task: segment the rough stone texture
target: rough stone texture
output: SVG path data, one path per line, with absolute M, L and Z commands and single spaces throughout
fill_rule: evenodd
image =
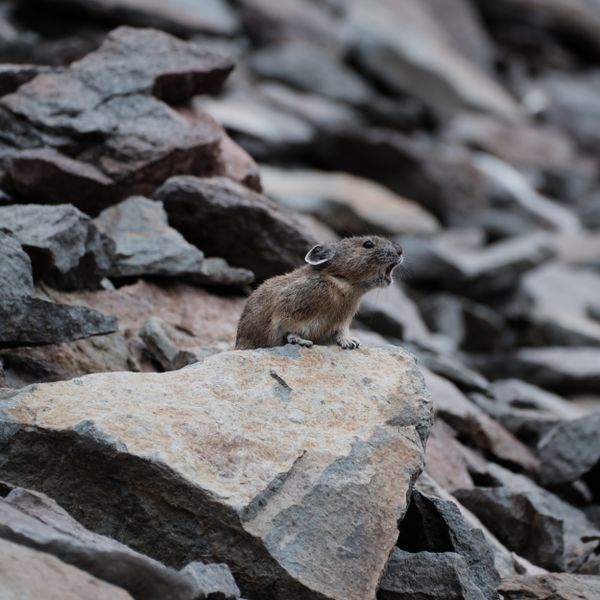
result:
M 489 463 L 486 474 L 487 485 L 469 490 L 458 490 L 453 493 L 457 499 L 476 514 L 481 520 L 507 547 L 540 566 L 555 571 L 573 571 L 595 550 L 600 532 L 586 518 L 583 513 L 521 475 L 515 474 L 497 465 Z
M 573 420 L 560 423 L 545 436 L 540 442 L 538 450 L 542 466 L 541 476 L 544 484 L 559 484 L 574 481 L 592 471 L 600 460 L 600 440 L 598 434 L 600 427 L 600 410 L 579 419 Z M 594 482 L 596 487 L 600 490 L 598 483 Z
M 454 429 L 469 439 L 470 443 L 483 450 L 491 453 L 499 459 L 517 466 L 527 472 L 536 473 L 539 469 L 538 461 L 532 452 L 499 424 L 464 396 L 457 387 L 447 380 L 426 369 L 424 373 L 428 387 L 431 391 L 437 413 L 443 419 Z
M 353 38 L 353 49 L 359 63 L 363 68 L 397 92 L 409 92 L 429 103 L 443 113 L 472 109 L 511 118 L 517 115 L 516 104 L 505 91 L 482 71 L 453 48 L 440 26 L 423 5 L 417 1 L 378 0 L 367 4 L 357 2 L 351 3 L 348 13 L 348 19 Z
M 50 600 L 79 600 L 86 598 L 97 600 L 131 600 L 132 598 L 127 592 L 97 579 L 82 571 L 67 564 L 44 552 L 39 552 L 5 540 L 0 540 L 0 579 L 2 583 L 2 600 L 35 600 L 39 598 Z
M 208 286 L 241 287 L 248 286 L 254 282 L 254 273 L 248 269 L 233 267 L 228 264 L 224 259 L 216 257 L 210 257 L 204 259 L 197 273 L 191 275 L 185 278 L 196 284 Z
M 175 33 L 179 35 L 188 35 L 200 33 L 208 33 L 218 35 L 231 35 L 237 31 L 239 24 L 235 14 L 224 0 L 203 0 L 201 7 L 197 7 L 185 0 L 51 0 L 47 3 L 71 10 L 83 10 L 102 19 L 109 20 L 117 24 L 127 24 L 139 27 L 154 27 Z
M 352 235 L 380 233 L 384 235 L 409 234 L 431 234 L 439 231 L 439 224 L 433 216 L 417 204 L 394 193 L 371 181 L 343 173 L 330 173 L 306 170 L 284 170 L 271 167 L 262 167 L 261 172 L 265 193 L 291 209 L 313 215 L 343 235 Z
M 600 350 L 596 347 L 555 347 L 525 348 L 506 355 L 501 354 L 482 359 L 479 365 L 483 372 L 494 373 L 496 377 L 515 377 L 519 378 L 557 393 L 582 392 L 586 391 L 595 392 L 600 391 Z
M 174 277 L 199 272 L 203 261 L 203 253 L 187 242 L 182 235 L 168 225 L 168 219 L 163 204 L 137 195 L 103 211 L 95 221 L 96 227 L 115 242 L 115 254 L 108 275 L 115 278 L 148 275 Z
M 69 202 L 87 214 L 94 216 L 107 206 L 113 204 L 118 191 L 113 180 L 93 165 L 70 158 L 49 147 L 39 149 L 27 150 L 13 154 L 7 169 L 9 179 L 12 186 L 21 198 L 35 203 L 43 200 L 45 204 L 61 204 Z
M 9 230 L 5 229 L 0 229 L 0 301 L 2 301 L 7 297 L 16 297 L 31 296 L 33 292 L 33 281 L 31 265 L 31 261 L 19 242 Z
M 363 349 L 351 353 L 321 346 L 306 350 L 288 346 L 267 351 L 219 353 L 197 366 L 166 374 L 105 374 L 29 388 L 3 401 L 2 439 L 7 443 L 2 472 L 8 481 L 35 486 L 52 495 L 88 527 L 112 534 L 172 566 L 194 559 L 228 562 L 244 593 L 280 598 L 359 600 L 373 596 L 397 535 L 397 524 L 407 508 L 406 499 L 423 464 L 424 441 L 429 431 L 431 404 L 413 358 L 399 348 Z M 105 486 L 107 477 L 122 482 L 128 491 L 125 504 L 119 490 Z M 71 465 L 65 470 L 64 458 L 68 453 Z
M 169 178 L 154 194 L 154 199 L 162 201 L 168 214 L 170 224 L 182 233 L 186 239 L 210 255 L 224 257 L 231 265 L 252 270 L 259 281 L 301 265 L 305 254 L 316 242 L 304 230 L 301 224 L 291 215 L 266 198 L 225 178 L 199 178 L 186 176 Z
M 193 600 L 194 588 L 190 578 L 147 557 L 110 538 L 93 533 L 83 527 L 55 502 L 43 494 L 16 487 L 0 503 L 0 537 L 33 549 L 49 553 L 68 564 L 87 572 L 91 575 L 126 590 L 135 598 L 183 600 Z
M 517 285 L 522 274 L 536 267 L 554 255 L 548 236 L 539 233 L 501 241 L 486 247 L 465 248 L 458 245 L 452 237 L 441 236 L 431 241 L 403 240 L 403 246 L 411 261 L 411 270 L 416 281 L 432 284 L 471 297 L 483 297 L 513 289 Z
M 99 233 L 90 218 L 71 205 L 48 206 L 42 205 L 10 205 L 0 208 L 0 221 L 3 227 L 9 229 L 18 240 L 30 257 L 35 279 L 40 279 L 54 286 L 70 289 L 86 287 L 96 288 L 109 270 L 113 248 L 112 244 L 106 237 Z
M 382 587 L 385 592 L 384 598 L 409 598 L 420 597 L 443 598 L 494 599 L 500 578 L 494 564 L 494 554 L 487 542 L 482 531 L 471 528 L 462 515 L 455 502 L 438 496 L 432 491 L 414 490 L 409 510 L 400 526 L 398 545 L 401 550 L 396 549 L 382 581 Z
M 19 297 L 7 297 L 0 302 L 0 348 L 54 344 L 77 339 L 115 332 L 118 327 L 117 321 L 114 317 L 105 315 L 97 311 L 81 306 L 74 306 L 58 304 L 35 298 Z
M 553 573 L 537 576 L 516 576 L 504 579 L 499 587 L 499 591 L 506 600 L 521 600 L 525 598 L 529 600 L 596 600 L 600 594 L 600 578 L 588 576 L 563 573 Z
M 335 101 L 361 105 L 370 101 L 371 92 L 367 84 L 357 74 L 337 61 L 335 57 L 312 44 L 305 42 L 293 42 L 269 46 L 253 54 L 248 61 L 249 68 L 263 79 L 279 81 L 297 89 L 318 94 Z
M 549 264 L 526 274 L 520 284 L 518 301 L 523 308 L 515 315 L 531 322 L 530 343 L 536 345 L 600 346 L 600 323 L 589 314 L 589 309 L 600 297 L 600 276 L 589 271 L 556 264 Z
M 173 332 L 171 327 L 159 318 L 153 317 L 144 323 L 139 335 L 153 359 L 158 363 L 163 370 L 167 371 L 176 370 L 193 363 L 199 360 L 194 352 L 179 349 L 173 345 L 169 337 L 173 336 Z
M 109 34 L 100 48 L 58 73 L 41 74 L 0 100 L 0 120 L 6 129 L 0 149 L 0 158 L 10 159 L 18 151 L 49 145 L 55 148 L 69 147 L 71 158 L 96 168 L 92 173 L 79 163 L 65 163 L 64 159 L 37 158 L 45 164 L 39 180 L 35 174 L 35 162 L 21 167 L 18 183 L 21 193 L 27 196 L 40 187 L 42 181 L 52 182 L 52 173 L 59 173 L 58 190 L 65 189 L 68 180 L 90 179 L 88 185 L 100 192 L 103 185 L 116 185 L 120 198 L 139 193 L 149 193 L 166 178 L 175 173 L 209 174 L 218 171 L 221 163 L 220 148 L 222 129 L 207 115 L 191 124 L 164 102 L 183 102 L 199 93 L 217 92 L 233 67 L 231 62 L 195 44 L 178 40 L 165 33 L 153 30 L 120 27 Z M 98 211 L 98 197 L 93 197 L 89 212 Z M 29 192 L 27 183 L 34 182 Z

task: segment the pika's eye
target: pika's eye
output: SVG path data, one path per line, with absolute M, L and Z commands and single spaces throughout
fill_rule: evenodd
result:
M 369 248 L 369 249 L 374 247 L 374 243 L 370 240 L 368 240 L 364 242 L 363 245 L 364 248 Z

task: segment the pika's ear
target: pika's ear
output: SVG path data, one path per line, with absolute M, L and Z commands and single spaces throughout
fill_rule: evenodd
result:
M 331 261 L 335 255 L 335 251 L 331 246 L 327 245 L 316 245 L 307 253 L 305 257 L 305 261 L 309 264 L 314 266 L 323 265 Z

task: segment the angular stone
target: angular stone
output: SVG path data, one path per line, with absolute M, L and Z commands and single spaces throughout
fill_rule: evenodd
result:
M 33 279 L 32 274 L 31 261 L 19 242 L 9 230 L 0 228 L 0 302 L 9 297 L 25 297 L 33 295 Z
M 97 287 L 110 268 L 113 246 L 109 239 L 99 233 L 91 219 L 71 205 L 48 206 L 31 204 L 0 207 L 0 221 L 3 227 L 11 231 L 29 255 L 33 268 L 34 277 L 55 286 L 70 289 L 86 287 Z
M 423 243 L 418 240 L 403 239 L 403 246 L 411 261 L 411 273 L 414 273 L 414 281 L 421 283 L 429 283 L 460 294 L 478 298 L 514 289 L 522 275 L 549 259 L 554 254 L 549 237 L 541 232 L 498 242 L 486 247 L 467 248 L 457 245 L 453 239 L 444 235 L 430 242 Z M 428 265 L 434 265 L 427 270 Z
M 253 283 L 255 278 L 253 272 L 247 269 L 232 267 L 224 259 L 215 257 L 210 257 L 204 259 L 198 271 L 185 279 L 195 284 L 209 286 L 240 287 L 247 286 Z
M 489 417 L 465 396 L 449 381 L 426 369 L 424 371 L 426 383 L 432 394 L 438 415 L 454 429 L 469 440 L 472 445 L 492 454 L 505 463 L 510 463 L 528 472 L 536 473 L 539 469 L 539 462 L 530 450 L 494 420 Z
M 0 537 L 33 549 L 49 553 L 57 558 L 98 578 L 128 591 L 133 597 L 159 600 L 167 595 L 175 600 L 192 600 L 194 588 L 190 578 L 151 559 L 110 538 L 96 534 L 84 528 L 54 501 L 41 493 L 16 487 L 0 502 Z
M 364 80 L 329 53 L 311 43 L 297 41 L 269 46 L 254 53 L 249 59 L 248 64 L 251 70 L 262 79 L 278 81 L 300 90 L 317 94 L 333 100 L 347 103 L 351 105 L 360 105 L 368 103 L 372 92 Z
M 307 170 L 286 170 L 263 166 L 261 170 L 265 193 L 291 209 L 313 215 L 343 235 L 355 235 L 380 233 L 384 235 L 407 234 L 432 234 L 439 230 L 438 220 L 417 204 L 396 194 L 374 182 L 344 173 L 331 173 Z
M 498 84 L 464 56 L 454 49 L 442 27 L 420 2 L 403 0 L 399 2 L 378 0 L 367 4 L 357 2 L 350 5 L 347 18 L 352 35 L 353 51 L 360 66 L 389 87 L 400 93 L 408 92 L 422 99 L 444 114 L 470 109 L 515 119 L 518 113 L 516 103 Z
M 219 146 L 223 131 L 210 117 L 198 118 L 192 125 L 164 102 L 184 102 L 196 94 L 217 92 L 233 67 L 231 62 L 195 44 L 181 41 L 159 31 L 121 27 L 110 33 L 100 48 L 58 73 L 41 74 L 0 101 L 8 131 L 0 148 L 0 155 L 9 160 L 16 151 L 45 146 L 73 148 L 71 158 L 92 165 L 117 185 L 121 196 L 149 193 L 166 178 L 175 173 L 205 174 L 215 172 L 219 166 Z M 84 167 L 71 165 L 67 167 L 80 172 Z
M 3 596 L 8 600 L 32 600 L 43 597 L 48 600 L 79 600 L 86 598 L 97 600 L 133 600 L 126 591 L 92 577 L 87 573 L 62 562 L 49 554 L 32 550 L 23 546 L 4 540 L 0 540 L 0 576 Z
M 286 598 L 358 600 L 374 596 L 388 557 L 397 539 L 397 522 L 403 518 L 412 484 L 423 465 L 424 443 L 429 429 L 432 406 L 413 358 L 399 348 L 363 349 L 350 353 L 323 346 L 305 350 L 289 346 L 265 351 L 220 353 L 191 368 L 165 374 L 103 374 L 24 390 L 3 402 L 2 442 L 6 444 L 2 475 L 13 483 L 34 485 L 53 496 L 86 526 L 101 532 L 119 522 L 117 536 L 123 543 L 135 539 L 136 547 L 173 566 L 198 558 L 229 563 L 244 594 L 251 596 L 267 593 L 275 600 Z M 122 488 L 106 486 L 107 479 L 121 482 L 130 500 L 123 502 Z M 329 382 L 324 396 L 323 379 Z
M 252 270 L 259 281 L 287 271 L 302 264 L 304 255 L 316 241 L 306 234 L 300 223 L 291 215 L 266 198 L 225 178 L 172 177 L 153 194 L 154 199 L 162 201 L 169 217 L 170 224 L 183 234 L 187 240 L 203 250 L 205 254 L 222 257 L 234 266 Z
M 176 370 L 198 361 L 198 359 L 193 352 L 176 348 L 171 342 L 169 338 L 173 333 L 167 330 L 170 328 L 166 322 L 154 317 L 145 322 L 139 334 L 152 358 L 158 363 L 163 370 L 167 371 Z
M 596 577 L 566 573 L 552 573 L 536 576 L 516 576 L 504 579 L 499 587 L 499 591 L 506 600 L 521 600 L 525 597 L 529 600 L 596 600 L 600 595 L 600 578 Z
M 187 242 L 179 232 L 169 226 L 167 215 L 161 202 L 154 201 L 137 195 L 103 211 L 94 222 L 97 228 L 115 242 L 115 253 L 108 276 L 115 278 L 123 277 L 152 276 L 175 277 L 199 272 L 203 261 L 203 253 L 197 248 Z
M 396 283 L 384 290 L 377 289 L 366 293 L 359 307 L 358 319 L 370 328 L 384 336 L 417 343 L 428 347 L 430 343 L 430 334 L 420 315 L 419 311 L 416 305 L 409 297 L 401 285 Z
M 588 474 L 592 475 L 594 469 L 600 460 L 600 442 L 598 434 L 600 426 L 600 410 L 579 419 L 561 422 L 545 436 L 540 442 L 538 450 L 542 466 L 541 476 L 543 483 L 553 485 L 574 481 Z M 590 482 L 600 491 L 600 486 L 597 481 Z
M 218 167 L 215 172 L 215 175 L 222 175 L 240 183 L 253 190 L 260 193 L 262 190 L 261 179 L 258 166 L 247 152 L 238 145 L 224 132 L 219 145 L 220 154 L 220 158 Z
M 460 582 L 459 588 L 464 587 L 464 598 L 478 598 L 495 599 L 497 585 L 501 581 L 494 565 L 494 554 L 482 531 L 469 526 L 454 501 L 437 496 L 432 490 L 421 490 L 417 481 L 417 489 L 413 493 L 410 506 L 404 519 L 400 525 L 399 548 L 415 554 L 413 558 L 402 556 L 405 569 L 396 564 L 390 569 L 389 565 L 383 581 L 384 588 L 389 589 L 385 584 L 387 576 L 391 574 L 402 594 L 389 598 L 407 598 L 405 586 L 414 582 L 409 566 L 418 564 L 418 557 L 423 555 L 424 562 L 435 571 L 435 564 L 439 562 L 440 568 L 449 575 L 449 581 Z M 424 587 L 432 597 L 436 597 L 434 591 L 440 581 L 435 582 L 433 589 L 427 590 L 425 571 L 420 569 L 420 576 L 416 577 L 420 587 Z M 454 591 L 448 591 L 448 594 L 440 593 L 437 597 L 462 597 Z M 414 589 L 413 594 L 418 596 L 418 592 Z
M 46 204 L 59 204 L 70 203 L 89 215 L 94 216 L 106 207 L 114 203 L 118 191 L 113 180 L 91 164 L 76 160 L 63 155 L 50 147 L 40 149 L 28 150 L 14 154 L 8 166 L 7 172 L 12 185 L 20 197 L 31 202 L 42 201 Z
M 84 11 L 99 19 L 112 21 L 119 24 L 126 24 L 139 27 L 154 27 L 184 36 L 202 33 L 227 36 L 236 33 L 239 27 L 238 21 L 234 12 L 224 0 L 204 0 L 201 7 L 197 7 L 184 0 L 170 0 L 166 2 L 159 0 L 51 0 L 48 4 L 56 5 L 64 10 L 77 11 Z
M 36 298 L 20 297 L 7 297 L 0 302 L 0 348 L 54 344 L 99 335 L 115 332 L 118 328 L 117 320 L 113 317 L 85 307 L 57 304 Z
M 534 345 L 600 346 L 600 323 L 590 315 L 589 310 L 600 297 L 600 276 L 584 269 L 578 269 L 557 264 L 549 264 L 526 274 L 520 282 L 518 304 L 523 307 L 516 316 L 529 322 L 531 329 L 528 336 L 529 344 Z
M 532 383 L 556 393 L 584 392 L 585 391 L 596 392 L 600 391 L 600 350 L 596 347 L 556 347 L 524 348 L 507 355 L 501 354 L 485 358 L 477 362 L 477 366 L 485 373 L 493 374 L 497 377 L 516 377 Z
M 458 490 L 453 493 L 460 502 L 475 513 L 481 520 L 507 547 L 542 567 L 557 571 L 574 570 L 595 550 L 600 532 L 588 521 L 583 513 L 537 485 L 526 477 L 511 472 L 497 465 L 489 463 L 485 477 L 487 484 L 470 490 Z

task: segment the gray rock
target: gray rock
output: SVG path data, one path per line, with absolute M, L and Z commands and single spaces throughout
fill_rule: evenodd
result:
M 403 340 L 429 347 L 431 343 L 431 335 L 421 317 L 416 305 L 409 297 L 402 286 L 397 282 L 383 290 L 372 290 L 365 295 L 360 305 L 358 319 L 370 328 L 384 336 Z
M 33 279 L 32 274 L 31 261 L 19 242 L 8 229 L 0 229 L 0 302 L 9 297 L 27 297 L 33 295 Z
M 498 84 L 454 48 L 443 28 L 423 4 L 414 0 L 392 5 L 380 0 L 366 4 L 358 2 L 350 4 L 347 17 L 352 39 L 352 49 L 361 67 L 394 90 L 401 93 L 407 92 L 420 98 L 445 114 L 468 109 L 514 118 L 518 113 L 516 104 Z
M 447 294 L 438 294 L 427 297 L 419 305 L 425 321 L 431 330 L 444 335 L 453 340 L 456 346 L 468 351 L 483 351 L 500 347 L 510 342 L 511 337 L 507 330 L 507 324 L 501 315 L 485 305 Z
M 264 351 L 222 352 L 186 369 L 167 373 L 106 373 L 27 388 L 2 401 L 0 436 L 4 449 L 2 475 L 12 482 L 34 486 L 57 499 L 83 525 L 95 531 L 114 531 L 122 543 L 131 543 L 166 564 L 183 565 L 192 560 L 228 563 L 245 597 L 357 600 L 374 597 L 398 531 L 415 480 L 423 466 L 424 445 L 431 422 L 431 403 L 413 357 L 396 347 L 368 348 L 348 352 L 324 346 L 306 350 L 288 346 Z
M 406 255 L 410 257 L 410 264 L 413 281 L 435 285 L 471 298 L 483 297 L 514 289 L 524 273 L 538 266 L 554 255 L 549 237 L 541 232 L 520 237 L 501 241 L 486 247 L 472 248 L 461 247 L 450 237 L 443 235 L 429 242 L 403 238 L 402 242 Z
M 125 24 L 140 27 L 154 27 L 184 36 L 202 33 L 227 36 L 235 34 L 239 27 L 239 23 L 235 13 L 224 0 L 203 0 L 201 10 L 184 0 L 170 0 L 166 2 L 141 0 L 50 0 L 48 4 L 54 5 L 64 10 L 77 11 L 84 11 L 97 18 L 110 21 L 116 24 Z
M 170 224 L 183 234 L 187 240 L 203 250 L 205 254 L 222 257 L 234 266 L 252 270 L 259 281 L 284 272 L 302 264 L 304 255 L 316 241 L 306 234 L 300 223 L 290 214 L 284 211 L 265 197 L 224 178 L 199 178 L 182 176 L 170 178 L 154 194 L 154 199 L 162 201 L 169 217 Z
M 164 371 L 176 370 L 198 361 L 198 359 L 193 352 L 176 348 L 171 341 L 166 330 L 169 326 L 161 319 L 154 317 L 145 322 L 139 334 L 152 358 L 159 364 Z
M 481 357 L 476 361 L 476 365 L 481 371 L 497 378 L 515 377 L 527 381 L 556 393 L 582 392 L 587 391 L 596 392 L 600 391 L 600 350 L 596 347 L 556 347 L 524 348 L 508 354 L 498 354 L 486 357 Z
M 430 490 L 420 489 L 417 482 L 417 488 L 413 493 L 411 504 L 401 525 L 398 543 L 399 548 L 414 553 L 418 556 L 424 553 L 425 563 L 431 566 L 437 562 L 434 556 L 428 556 L 430 552 L 436 553 L 440 560 L 440 567 L 445 571 L 451 565 L 450 572 L 455 572 L 455 576 L 449 578 L 460 582 L 465 589 L 465 598 L 495 599 L 496 588 L 501 579 L 494 565 L 494 554 L 482 531 L 471 527 L 465 520 L 455 502 L 438 496 Z M 402 581 L 402 577 L 411 580 L 410 570 L 399 569 L 396 564 L 394 570 L 395 579 Z M 407 568 L 416 561 L 405 558 Z M 451 592 L 447 596 L 441 592 L 437 597 L 455 597 Z M 421 585 L 425 584 L 424 569 L 421 573 Z M 434 588 L 429 591 L 431 597 L 435 597 Z
M 556 264 L 551 264 L 529 272 L 520 281 L 514 316 L 528 322 L 530 326 L 527 339 L 530 345 L 600 346 L 600 323 L 590 314 L 590 310 L 600 297 L 600 276 L 590 271 Z
M 181 574 L 187 577 L 193 582 L 195 597 L 204 598 L 207 600 L 235 600 L 240 598 L 240 591 L 229 568 L 226 564 L 205 564 L 199 561 L 194 561 L 181 570 Z
M 94 600 L 133 600 L 126 591 L 92 577 L 87 573 L 73 567 L 44 552 L 40 552 L 0 539 L 0 572 L 2 576 L 2 593 L 6 600 L 44 598 L 51 600 L 80 600 L 84 598 L 94 598 Z
M 35 298 L 23 297 L 10 297 L 0 300 L 0 348 L 54 344 L 115 332 L 118 328 L 117 320 L 113 316 L 108 316 L 87 307 L 58 304 Z
M 265 193 L 287 207 L 300 212 L 311 214 L 343 235 L 375 234 L 392 235 L 405 234 L 424 235 L 436 233 L 439 229 L 439 224 L 433 216 L 414 202 L 398 195 L 372 181 L 344 173 L 330 173 L 313 170 L 287 170 L 264 166 L 261 170 Z
M 184 572 L 180 573 L 109 538 L 92 532 L 83 527 L 55 502 L 44 494 L 16 487 L 0 503 L 0 537 L 33 549 L 49 553 L 61 560 L 98 578 L 126 590 L 135 598 L 186 600 L 191 600 L 196 597 L 192 578 Z
M 482 375 L 473 369 L 469 368 L 463 361 L 461 357 L 458 357 L 450 353 L 441 353 L 418 349 L 417 353 L 420 363 L 438 375 L 450 381 L 461 389 L 468 392 L 478 392 L 487 393 L 489 389 L 490 385 L 489 381 Z
M 485 452 L 490 453 L 503 462 L 514 465 L 526 472 L 537 473 L 539 469 L 539 462 L 530 449 L 520 442 L 509 432 L 460 392 L 451 382 L 424 368 L 425 379 L 432 395 L 437 414 L 465 439 L 472 445 Z
M 582 148 L 592 152 L 597 148 L 600 140 L 597 124 L 600 114 L 600 108 L 595 100 L 600 90 L 600 71 L 587 72 L 583 77 L 577 74 L 560 72 L 547 74 L 537 83 L 549 98 L 549 104 L 546 116 L 549 121 L 567 131 Z M 600 11 L 596 20 L 596 26 L 600 32 Z
M 347 103 L 351 105 L 361 105 L 369 102 L 371 94 L 369 87 L 361 77 L 345 66 L 329 53 L 308 42 L 288 42 L 267 47 L 255 53 L 249 58 L 248 65 L 255 74 L 264 79 L 282 82 L 300 90 L 317 94 L 333 100 Z
M 583 513 L 537 485 L 525 476 L 515 474 L 499 466 L 489 463 L 485 477 L 487 485 L 468 490 L 459 490 L 454 493 L 458 500 L 475 513 L 488 528 L 510 549 L 544 568 L 560 571 L 573 571 L 594 552 L 600 532 L 588 521 Z
M 58 166 L 49 160 L 43 180 L 52 183 L 51 172 L 61 173 L 58 183 L 61 190 L 67 188 L 68 177 L 91 179 L 89 186 L 115 185 L 118 192 L 116 200 L 130 195 L 149 193 L 173 173 L 214 173 L 221 168 L 221 129 L 208 115 L 199 115 L 191 123 L 164 103 L 182 103 L 197 94 L 217 92 L 234 66 L 230 61 L 189 42 L 184 42 L 160 31 L 122 27 L 111 32 L 99 48 L 60 72 L 40 74 L 15 92 L 0 99 L 0 121 L 5 131 L 0 146 L 0 164 L 4 167 L 17 152 L 47 146 L 72 149 L 70 157 L 79 162 L 66 164 L 62 158 Z M 28 180 L 37 184 L 27 193 L 32 194 L 40 185 L 30 163 L 24 177 L 19 179 L 20 193 L 26 192 Z M 81 162 L 91 165 L 96 171 L 89 176 Z M 98 210 L 98 198 L 93 196 L 90 209 Z M 67 200 L 76 201 L 73 190 Z M 83 209 L 86 203 L 83 198 L 78 205 Z M 98 169 L 107 180 L 100 181 Z M 17 177 L 18 171 L 12 173 L 13 180 Z
M 382 579 L 377 597 L 382 600 L 412 600 L 416 598 L 431 600 L 439 599 L 450 600 L 479 600 L 495 598 L 497 596 L 485 595 L 476 587 L 471 579 L 469 568 L 464 558 L 456 552 L 430 552 L 426 551 L 408 552 L 398 548 L 394 548 Z
M 35 279 L 44 281 L 54 286 L 69 289 L 89 287 L 98 287 L 100 282 L 109 271 L 113 249 L 112 242 L 98 231 L 90 218 L 71 205 L 48 206 L 31 204 L 0 207 L 0 221 L 3 227 L 11 231 L 21 244 L 30 257 Z
M 588 474 L 592 475 L 594 469 L 600 460 L 600 442 L 598 434 L 600 426 L 600 410 L 579 419 L 567 421 L 558 424 L 540 441 L 538 450 L 542 466 L 541 477 L 545 484 L 556 485 L 574 481 Z M 600 487 L 597 482 L 591 482 L 600 492 Z
M 596 577 L 566 573 L 552 573 L 536 576 L 521 575 L 504 579 L 499 587 L 499 591 L 506 600 L 521 600 L 525 597 L 529 600 L 596 600 L 600 595 L 600 578 Z
M 253 272 L 247 269 L 230 266 L 224 259 L 217 257 L 210 257 L 204 259 L 197 273 L 189 276 L 186 279 L 195 284 L 207 286 L 242 287 L 247 286 L 253 283 L 255 278 Z
M 187 242 L 179 232 L 169 226 L 167 215 L 161 202 L 139 196 L 129 198 L 115 206 L 105 209 L 94 222 L 97 228 L 115 242 L 115 253 L 108 276 L 112 278 L 146 276 L 174 277 L 200 272 L 203 260 L 203 254 L 199 249 Z

